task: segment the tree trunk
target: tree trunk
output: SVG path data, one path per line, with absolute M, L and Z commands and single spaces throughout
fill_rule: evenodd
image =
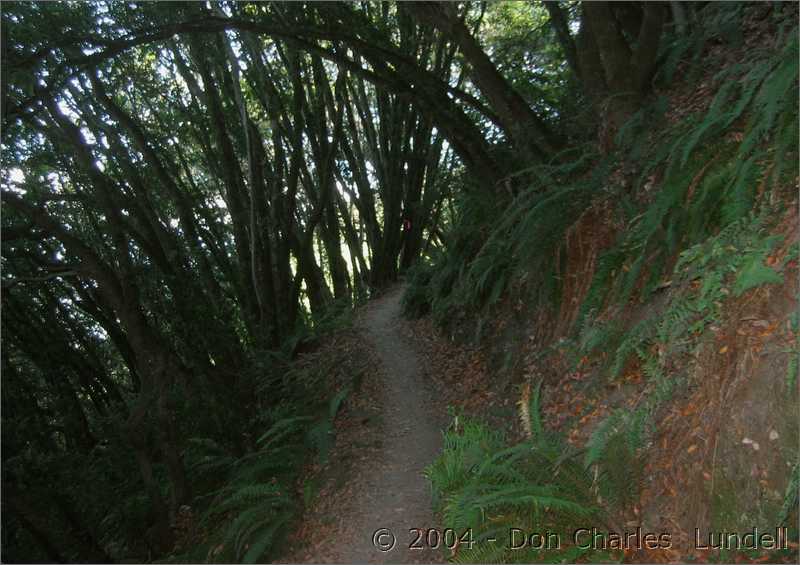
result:
M 551 24 L 570 68 L 576 77 L 580 78 L 581 74 L 577 54 L 575 42 L 570 33 L 567 17 L 561 7 L 560 3 L 556 0 L 544 0 L 543 3 L 548 12 Z
M 601 133 L 602 144 L 606 149 L 610 149 L 614 135 L 628 118 L 639 109 L 645 96 L 649 92 L 650 82 L 656 66 L 658 48 L 665 15 L 665 5 L 660 2 L 648 2 L 642 11 L 638 6 L 619 6 L 603 1 L 585 1 L 581 4 L 583 12 L 581 28 L 577 44 L 579 63 L 585 92 L 601 110 L 605 123 Z
M 496 114 L 519 154 L 526 161 L 537 161 L 543 156 L 550 156 L 558 150 L 560 143 L 541 118 L 534 112 L 523 98 L 505 79 L 463 22 L 454 12 L 455 5 L 447 5 L 437 2 L 415 2 L 407 5 L 420 21 L 431 23 L 454 40 L 471 67 L 469 74 Z

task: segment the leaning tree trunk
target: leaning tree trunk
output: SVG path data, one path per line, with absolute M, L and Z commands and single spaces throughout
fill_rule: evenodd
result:
M 596 101 L 605 123 L 601 137 L 605 149 L 610 149 L 614 135 L 628 118 L 639 109 L 650 88 L 650 82 L 656 68 L 658 48 L 667 8 L 660 2 L 647 2 L 640 17 L 631 17 L 630 13 L 614 6 L 610 2 L 594 1 L 582 1 L 583 18 L 577 46 L 582 79 L 588 95 Z M 635 41 L 628 40 L 621 30 L 627 29 L 630 35 L 638 25 Z M 597 72 L 598 68 L 602 70 L 602 82 Z
M 467 27 L 455 12 L 455 6 L 436 2 L 415 2 L 407 5 L 421 22 L 432 23 L 456 43 L 470 66 L 469 75 L 486 99 L 512 141 L 516 150 L 525 161 L 534 161 L 556 152 L 561 144 L 545 123 L 530 107 L 522 97 L 505 79 Z

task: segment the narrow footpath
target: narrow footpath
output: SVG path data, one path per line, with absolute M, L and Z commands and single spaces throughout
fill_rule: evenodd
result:
M 359 315 L 357 329 L 364 341 L 364 349 L 377 358 L 375 375 L 367 377 L 371 381 L 361 395 L 369 395 L 378 412 L 373 426 L 365 426 L 367 437 L 358 437 L 358 442 L 370 446 L 350 461 L 341 461 L 348 469 L 337 489 L 320 495 L 304 525 L 302 539 L 295 541 L 296 549 L 281 559 L 309 563 L 419 563 L 444 562 L 446 558 L 444 551 L 426 549 L 424 539 L 417 540 L 422 549 L 411 549 L 418 535 L 412 530 L 437 527 L 432 508 L 430 485 L 422 472 L 437 456 L 441 447 L 442 427 L 448 420 L 426 375 L 423 359 L 406 336 L 410 329 L 401 315 L 402 287 L 397 287 L 370 302 Z

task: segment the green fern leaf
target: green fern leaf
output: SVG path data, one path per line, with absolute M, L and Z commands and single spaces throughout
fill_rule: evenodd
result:
M 783 276 L 765 265 L 761 256 L 754 256 L 749 259 L 740 272 L 734 285 L 734 294 L 738 297 L 748 290 L 757 286 L 768 284 L 779 284 L 783 283 Z

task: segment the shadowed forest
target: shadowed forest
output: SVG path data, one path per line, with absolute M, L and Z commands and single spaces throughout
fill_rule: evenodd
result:
M 628 2 L 527 0 L 478 2 L 157 2 L 90 0 L 83 2 L 2 2 L 2 174 L 2 562 L 457 562 L 797 562 L 800 474 L 798 263 L 798 4 L 794 2 Z

